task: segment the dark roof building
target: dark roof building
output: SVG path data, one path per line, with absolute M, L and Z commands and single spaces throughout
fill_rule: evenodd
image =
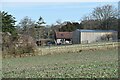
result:
M 71 44 L 72 36 L 72 32 L 55 32 L 55 43 L 60 44 Z

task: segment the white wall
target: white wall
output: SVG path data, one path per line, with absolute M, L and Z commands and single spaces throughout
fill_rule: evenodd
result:
M 57 43 L 61 43 L 61 39 L 57 39 Z
M 88 42 L 89 43 L 99 41 L 103 35 L 110 34 L 112 34 L 112 32 L 81 32 L 81 43 L 85 43 Z

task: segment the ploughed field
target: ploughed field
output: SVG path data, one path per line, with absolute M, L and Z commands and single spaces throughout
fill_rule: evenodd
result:
M 88 51 L 82 51 L 78 53 L 66 53 L 49 55 L 39 56 L 35 56 L 19 58 L 10 58 L 2 59 L 2 77 L 5 78 L 117 78 L 118 76 L 118 50 L 116 49 L 109 49 L 111 50 L 106 50 Z

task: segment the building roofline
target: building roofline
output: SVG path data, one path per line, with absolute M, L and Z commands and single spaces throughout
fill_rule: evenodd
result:
M 116 32 L 118 31 L 112 30 L 89 30 L 77 29 L 77 31 L 84 32 Z

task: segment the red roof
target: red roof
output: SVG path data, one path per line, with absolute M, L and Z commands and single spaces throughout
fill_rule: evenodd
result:
M 72 32 L 56 32 L 56 38 L 59 39 L 71 39 L 72 37 Z

